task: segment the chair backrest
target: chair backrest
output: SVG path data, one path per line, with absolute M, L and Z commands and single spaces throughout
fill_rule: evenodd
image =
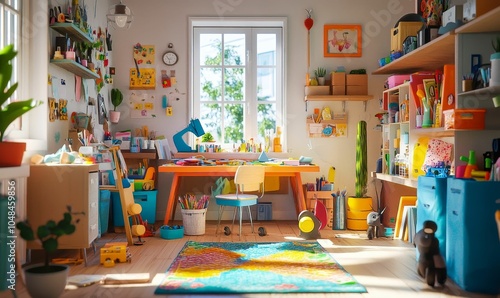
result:
M 258 165 L 243 165 L 238 167 L 234 178 L 234 182 L 238 192 L 246 192 L 259 191 L 263 193 L 264 188 L 265 167 Z

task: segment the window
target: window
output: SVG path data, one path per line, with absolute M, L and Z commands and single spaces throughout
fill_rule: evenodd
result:
M 192 20 L 192 83 L 192 117 L 199 119 L 206 132 L 210 132 L 218 143 L 228 149 L 252 139 L 265 150 L 278 128 L 283 126 L 284 112 L 284 52 L 283 41 L 284 21 L 271 22 L 267 20 L 259 21 L 240 19 L 238 21 L 230 20 L 225 21 L 215 20 Z
M 20 35 L 21 21 L 20 23 L 21 15 L 21 1 L 17 0 L 0 0 L 0 48 L 3 48 L 8 45 L 13 44 L 16 51 L 20 52 Z M 12 60 L 13 70 L 11 80 L 11 84 L 20 81 L 20 70 L 19 55 Z M 17 98 L 19 93 L 19 87 L 11 98 Z

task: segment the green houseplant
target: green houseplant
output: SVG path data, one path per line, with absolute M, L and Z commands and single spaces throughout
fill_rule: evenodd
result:
M 20 101 L 14 101 L 7 103 L 18 87 L 18 82 L 14 83 L 9 86 L 11 80 L 13 69 L 11 61 L 14 59 L 17 53 L 14 49 L 13 45 L 9 45 L 0 50 L 0 159 L 0 167 L 18 166 L 21 164 L 24 152 L 27 144 L 18 142 L 5 142 L 6 132 L 9 126 L 18 118 L 32 109 L 43 103 L 43 102 L 31 99 Z
M 347 204 L 351 214 L 356 214 L 356 218 L 347 219 L 347 228 L 351 230 L 367 230 L 368 226 L 366 217 L 371 210 L 372 202 L 372 197 L 366 196 L 367 190 L 367 140 L 366 121 L 358 121 L 356 140 L 356 154 L 355 177 L 355 195 L 348 198 L 348 202 Z
M 114 87 L 111 91 L 111 103 L 112 103 L 114 107 L 113 111 L 110 111 L 110 119 L 112 123 L 118 123 L 120 117 L 120 113 L 121 112 L 117 111 L 117 107 L 121 104 L 123 100 L 123 96 L 122 92 L 118 89 Z
M 326 69 L 321 67 L 318 67 L 314 72 L 314 73 L 319 85 L 321 85 L 321 86 L 325 84 Z
M 57 222 L 53 220 L 49 220 L 46 224 L 41 225 L 35 229 L 30 224 L 28 220 L 21 221 L 16 224 L 16 228 L 20 231 L 20 237 L 27 241 L 39 241 L 44 252 L 44 263 L 31 266 L 25 268 L 25 280 L 28 291 L 32 297 L 59 297 L 65 289 L 66 282 L 69 270 L 68 265 L 50 264 L 51 257 L 57 250 L 59 237 L 66 235 L 70 235 L 74 233 L 79 219 L 73 220 L 73 215 L 84 213 L 73 213 L 68 205 L 67 210 L 63 215 L 63 218 Z
M 205 133 L 202 137 L 202 140 L 200 141 L 205 142 L 213 142 L 214 140 L 214 139 L 213 135 L 209 132 Z

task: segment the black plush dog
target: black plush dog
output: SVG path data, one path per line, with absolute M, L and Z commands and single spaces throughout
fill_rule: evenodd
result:
M 428 220 L 423 223 L 423 229 L 418 232 L 415 236 L 415 240 L 414 242 L 420 254 L 419 256 L 417 268 L 418 274 L 425 279 L 428 285 L 434 287 L 435 281 L 442 285 L 445 283 L 447 276 L 445 261 L 439 252 L 439 240 L 434 236 L 437 229 L 437 224 L 433 221 Z

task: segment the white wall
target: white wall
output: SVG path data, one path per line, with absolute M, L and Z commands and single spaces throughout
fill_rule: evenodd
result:
M 320 66 L 325 67 L 330 71 L 342 65 L 348 70 L 365 68 L 369 74 L 378 67 L 378 59 L 389 54 L 390 46 L 390 30 L 401 16 L 415 11 L 415 0 L 398 0 L 370 1 L 360 0 L 338 1 L 316 0 L 309 1 L 271 0 L 216 0 L 212 1 L 194 0 L 151 0 L 146 2 L 138 0 L 126 0 L 125 4 L 131 8 L 135 16 L 132 26 L 128 31 L 113 31 L 113 56 L 117 73 L 113 85 L 123 90 L 126 98 L 132 93 L 128 88 L 129 69 L 134 67 L 132 48 L 135 43 L 156 45 L 156 71 L 175 69 L 179 91 L 187 94 L 178 96 L 179 100 L 170 100 L 175 115 L 167 117 L 161 108 L 161 97 L 173 90 L 159 87 L 147 93 L 157 97 L 158 117 L 139 122 L 128 117 L 130 107 L 122 105 L 120 110 L 126 114 L 119 124 L 111 126 L 113 131 L 136 128 L 145 125 L 170 139 L 177 132 L 185 127 L 189 120 L 188 86 L 189 64 L 188 17 L 279 16 L 288 19 L 286 54 L 286 94 L 287 116 L 286 123 L 287 149 L 291 157 L 310 156 L 321 168 L 321 174 L 302 174 L 303 182 L 314 182 L 315 178 L 327 174 L 330 166 L 336 167 L 336 188 L 347 188 L 349 195 L 354 193 L 355 143 L 356 125 L 359 120 L 368 121 L 369 171 L 374 171 L 380 154 L 381 136 L 379 131 L 373 130 L 378 121 L 374 115 L 379 112 L 379 99 L 382 95 L 385 76 L 369 76 L 369 93 L 375 98 L 367 103 L 366 111 L 362 102 L 346 102 L 345 110 L 348 114 L 348 138 L 308 138 L 305 123 L 306 116 L 316 107 L 327 105 L 336 113 L 342 110 L 342 102 L 310 102 L 306 113 L 304 99 L 304 82 L 307 69 L 307 31 L 303 23 L 307 16 L 306 9 L 312 9 L 313 26 L 311 30 L 311 71 Z M 323 24 L 341 24 L 362 24 L 362 58 L 323 58 Z M 273 216 L 277 219 L 288 219 L 297 217 L 289 198 L 284 200 L 278 195 L 265 197 L 273 202 Z M 173 50 L 179 54 L 179 63 L 170 68 L 161 63 L 161 56 L 167 49 L 168 42 L 174 44 Z M 168 194 L 169 180 L 162 175 L 159 184 L 163 185 L 158 198 L 158 216 L 164 216 L 164 197 Z M 372 184 L 369 195 L 375 196 Z

